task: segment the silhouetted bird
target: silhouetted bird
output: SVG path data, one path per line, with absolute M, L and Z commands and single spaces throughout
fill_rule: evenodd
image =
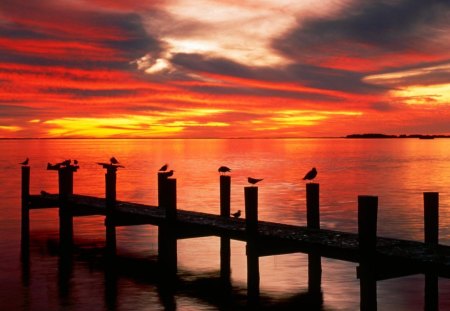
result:
M 248 177 L 248 181 L 249 183 L 254 185 L 255 184 L 263 180 L 264 179 L 258 179 L 250 177 Z
M 303 180 L 313 180 L 317 175 L 317 171 L 315 167 L 314 167 L 304 176 Z
M 159 170 L 161 172 L 163 172 L 167 170 L 168 168 L 168 164 L 166 164 L 162 166 Z
M 66 160 L 62 162 L 61 161 L 61 165 L 66 166 L 70 166 L 71 162 L 71 161 L 72 160 L 68 159 Z
M 174 170 L 172 170 L 165 172 L 161 172 L 164 176 L 165 177 L 167 178 L 173 176 L 174 172 Z
M 50 163 L 48 163 L 47 166 L 47 170 L 57 170 L 61 167 L 61 163 L 57 163 L 53 165 Z
M 25 160 L 22 162 L 18 164 L 24 165 L 28 165 L 29 161 L 29 159 L 27 156 L 26 160 Z
M 221 166 L 220 168 L 219 166 L 218 172 L 222 174 L 224 174 L 231 171 L 231 169 L 230 168 L 225 166 Z
M 241 210 L 238 210 L 237 212 L 230 214 L 235 218 L 239 218 L 241 215 Z
M 119 162 L 115 157 L 111 157 L 110 159 L 110 163 L 113 164 L 119 164 Z
M 74 159 L 76 160 L 73 161 L 74 165 L 78 165 L 78 160 Z

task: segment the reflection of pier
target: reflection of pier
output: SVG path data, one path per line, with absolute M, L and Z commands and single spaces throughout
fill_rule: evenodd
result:
M 22 245 L 25 250 L 29 242 L 29 211 L 33 209 L 59 207 L 60 227 L 60 241 L 61 255 L 70 253 L 73 242 L 73 216 L 105 215 L 106 237 L 106 246 L 109 263 L 113 265 L 116 247 L 116 227 L 135 225 L 158 225 L 158 261 L 168 283 L 175 282 L 177 273 L 177 240 L 182 239 L 209 236 L 219 236 L 221 240 L 220 255 L 221 259 L 220 272 L 221 281 L 230 288 L 230 239 L 245 241 L 247 245 L 247 297 L 250 304 L 258 304 L 261 300 L 259 289 L 259 257 L 300 252 L 308 254 L 308 272 L 309 298 L 313 298 L 320 307 L 322 301 L 321 282 L 321 256 L 358 263 L 357 275 L 360 279 L 361 299 L 361 310 L 376 310 L 376 281 L 418 273 L 425 273 L 425 309 L 430 310 L 437 310 L 438 284 L 438 276 L 450 277 L 450 247 L 438 245 L 438 193 L 424 193 L 425 243 L 419 242 L 376 237 L 378 198 L 373 196 L 358 196 L 358 234 L 320 229 L 319 196 L 319 185 L 315 183 L 306 184 L 307 220 L 306 227 L 258 221 L 258 186 L 245 187 L 245 219 L 230 218 L 230 201 L 231 177 L 220 175 L 220 215 L 178 210 L 176 196 L 176 179 L 166 177 L 163 172 L 158 174 L 158 207 L 121 201 L 116 201 L 116 175 L 118 166 L 105 164 L 105 198 L 77 195 L 73 195 L 73 174 L 77 168 L 70 166 L 57 168 L 59 179 L 59 194 L 50 194 L 43 192 L 39 195 L 29 195 L 30 166 L 22 166 Z

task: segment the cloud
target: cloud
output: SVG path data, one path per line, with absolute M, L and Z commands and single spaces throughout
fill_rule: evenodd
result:
M 340 11 L 336 16 L 324 18 L 302 20 L 297 26 L 273 41 L 273 47 L 286 56 L 297 62 L 318 64 L 336 56 L 341 56 L 376 60 L 386 55 L 415 51 L 428 54 L 430 58 L 439 59 L 449 56 L 446 52 L 450 46 L 448 38 L 449 29 L 448 18 L 448 11 L 450 7 L 450 2 L 443 0 L 424 1 L 416 0 L 401 0 L 397 1 L 355 1 Z M 358 70 L 357 63 L 354 69 Z M 333 58 L 338 62 L 338 58 Z

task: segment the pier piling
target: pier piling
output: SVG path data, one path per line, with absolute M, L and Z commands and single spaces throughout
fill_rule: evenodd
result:
M 159 184 L 164 187 L 164 191 L 160 193 L 165 197 L 161 197 L 163 204 L 164 205 L 159 207 L 165 209 L 165 222 L 159 225 L 158 230 L 158 260 L 164 271 L 169 275 L 169 279 L 173 279 L 176 275 L 177 271 L 177 243 L 176 232 L 177 206 L 176 179 L 171 178 L 167 178 Z
M 369 255 L 375 253 L 377 234 L 377 223 L 378 201 L 378 197 L 374 196 L 358 196 L 358 225 L 359 247 L 361 255 Z
M 116 229 L 114 221 L 115 214 L 116 200 L 116 190 L 117 170 L 117 166 L 111 165 L 104 165 L 104 168 L 106 168 L 105 181 L 105 188 L 106 210 L 106 217 L 105 221 L 106 231 L 106 250 L 109 255 L 115 255 L 116 251 Z
M 423 192 L 424 204 L 424 239 L 426 244 L 431 247 L 437 247 L 439 238 L 439 192 Z
M 70 166 L 66 166 L 58 168 L 59 202 L 59 222 L 60 242 L 60 246 L 66 250 L 68 250 L 72 247 L 73 243 L 73 217 L 70 204 L 69 203 L 69 196 L 73 194 L 73 174 L 77 167 Z
M 30 186 L 30 166 L 22 166 L 21 169 L 21 242 L 23 248 L 28 246 L 29 242 L 29 208 Z
M 315 183 L 306 183 L 306 199 L 307 221 L 307 227 L 310 229 L 320 229 L 320 223 L 319 200 L 319 184 Z
M 310 229 L 320 229 L 320 216 L 319 193 L 319 184 L 315 183 L 306 183 L 306 199 L 307 221 L 307 227 Z M 321 297 L 321 277 L 322 273 L 321 262 L 321 256 L 316 252 L 309 252 L 308 255 L 308 288 L 309 292 L 314 298 Z
M 231 268 L 231 255 L 230 238 L 225 236 L 220 236 L 220 274 L 221 278 L 226 284 L 230 284 Z M 231 209 L 231 176 L 225 175 L 220 175 L 220 213 L 221 217 L 228 218 L 230 217 Z
M 373 311 L 377 310 L 376 268 L 375 255 L 376 250 L 377 230 L 377 222 L 378 200 L 378 196 L 358 196 L 358 230 L 360 258 L 360 265 L 359 269 L 360 273 L 360 302 L 361 310 L 368 310 Z
M 246 245 L 247 261 L 247 284 L 248 298 L 250 303 L 256 303 L 258 300 L 260 292 L 259 258 L 258 255 L 258 193 L 258 187 L 250 186 L 245 188 L 245 201 L 246 223 L 247 247 Z

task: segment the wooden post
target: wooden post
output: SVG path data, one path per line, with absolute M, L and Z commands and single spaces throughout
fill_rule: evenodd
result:
M 438 311 L 439 309 L 439 293 L 438 286 L 438 273 L 435 271 L 427 271 L 425 274 L 425 300 L 424 298 L 425 305 L 424 310 L 427 311 Z
M 29 243 L 29 208 L 30 186 L 30 166 L 22 166 L 21 169 L 21 236 L 22 252 L 27 251 Z
M 160 224 L 158 230 L 158 259 L 162 267 L 169 276 L 169 279 L 176 277 L 177 269 L 177 247 L 176 230 L 177 206 L 176 179 L 171 178 L 167 178 L 162 184 L 164 184 L 164 190 L 165 198 L 163 198 L 163 206 L 159 206 L 165 209 L 165 219 L 164 223 Z
M 433 247 L 437 247 L 439 242 L 439 192 L 423 192 L 424 204 L 424 234 L 425 242 L 428 246 Z
M 315 183 L 306 183 L 306 197 L 307 219 L 307 227 L 310 229 L 320 229 L 320 223 L 319 200 L 319 184 Z
M 220 175 L 220 215 L 223 217 L 229 217 L 231 212 L 230 207 L 231 185 L 231 176 L 225 175 Z
M 258 229 L 258 187 L 250 186 L 245 188 L 245 200 L 246 222 L 247 245 L 246 249 L 247 255 L 247 289 L 249 302 L 253 304 L 257 302 L 259 298 L 260 289 L 259 260 L 257 243 Z
M 359 267 L 360 289 L 360 310 L 375 311 L 377 310 L 377 297 L 376 278 L 375 274 L 374 267 L 370 262 L 366 261 L 362 261 Z
M 167 198 L 166 189 L 166 182 L 168 178 L 167 177 L 165 172 L 158 172 L 158 207 L 163 207 L 165 204 L 164 200 Z
M 358 196 L 358 224 L 359 246 L 360 251 L 362 255 L 371 255 L 376 251 L 377 228 L 378 197 L 374 196 Z
M 315 183 L 306 183 L 306 198 L 307 220 L 307 228 L 312 229 L 320 229 L 320 221 L 319 198 L 319 184 Z M 321 256 L 314 252 L 308 254 L 308 290 L 311 295 L 312 293 L 312 298 L 321 298 L 321 277 L 322 273 L 321 262 Z
M 72 213 L 71 208 L 68 201 L 69 200 L 69 196 L 73 194 L 73 167 L 69 166 L 65 167 L 58 168 L 59 186 L 59 214 L 60 236 L 60 245 L 67 250 L 71 248 L 73 244 L 73 217 Z
M 360 310 L 366 310 L 373 311 L 377 310 L 376 268 L 376 258 L 375 254 L 376 250 L 377 228 L 378 197 L 374 196 L 358 196 L 358 228 L 360 256 L 360 265 L 359 269 L 360 273 Z
M 230 285 L 231 267 L 231 254 L 230 239 L 229 237 L 221 236 L 220 241 L 220 272 L 221 280 L 225 282 L 228 285 Z M 220 213 L 221 217 L 225 218 L 229 218 L 231 210 L 230 208 L 231 184 L 231 176 L 225 175 L 220 175 Z
M 116 177 L 117 167 L 110 165 L 105 167 L 107 171 L 105 175 L 105 188 L 106 210 L 106 217 L 105 221 L 106 231 L 106 246 L 107 254 L 111 255 L 115 255 L 116 251 L 116 235 L 115 220 L 116 194 L 116 185 L 117 175 Z
M 252 238 L 257 236 L 258 226 L 258 187 L 252 186 L 248 186 L 250 187 L 245 187 L 245 201 L 246 223 L 246 230 L 247 236 L 252 237 Z

